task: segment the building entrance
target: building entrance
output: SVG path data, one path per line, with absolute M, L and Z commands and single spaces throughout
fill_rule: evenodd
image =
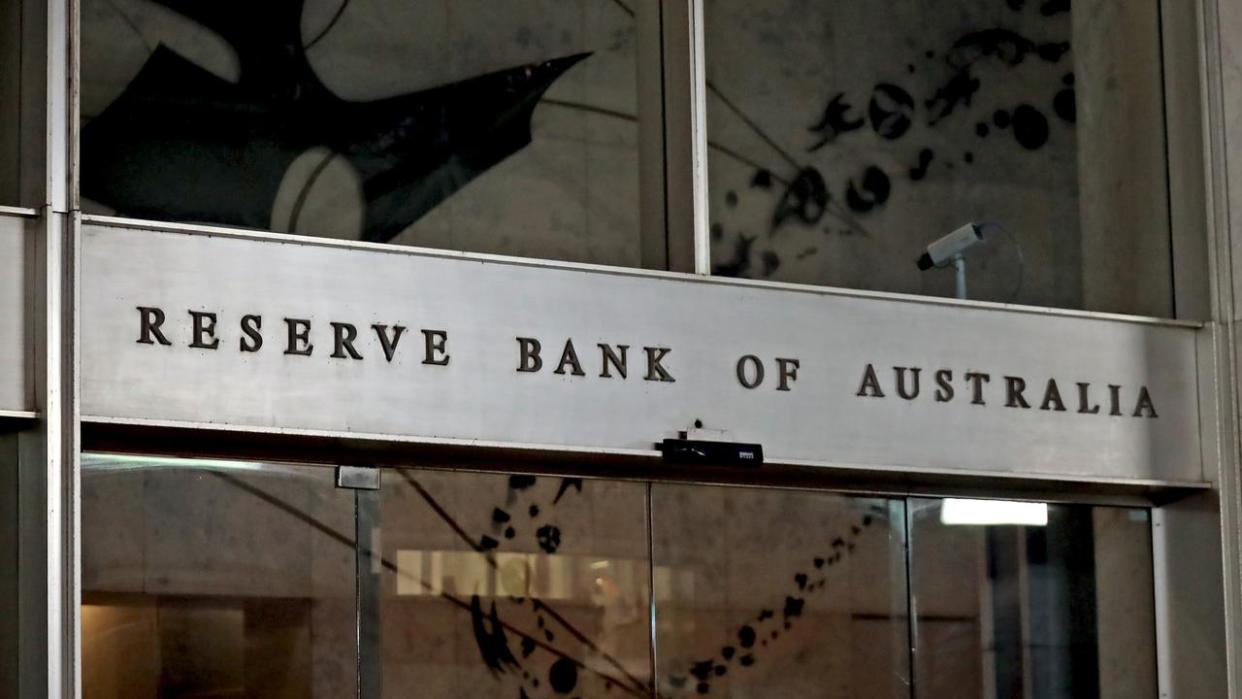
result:
M 92 454 L 82 457 L 83 686 L 86 697 L 733 697 L 1155 697 L 1154 603 L 1150 515 L 1147 509 L 833 493 L 824 491 L 402 468 L 363 472 L 345 488 L 332 467 Z

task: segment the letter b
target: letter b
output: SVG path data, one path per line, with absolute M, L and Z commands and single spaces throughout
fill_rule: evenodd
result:
M 535 338 L 516 338 L 520 348 L 520 360 L 517 369 L 518 372 L 532 373 L 537 372 L 542 368 L 543 364 L 542 360 L 540 356 L 541 346 L 540 342 Z

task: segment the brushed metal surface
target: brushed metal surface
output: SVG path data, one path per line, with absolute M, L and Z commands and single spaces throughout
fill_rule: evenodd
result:
M 0 411 L 34 411 L 32 390 L 30 382 L 30 358 L 31 342 L 27 293 L 29 239 L 31 235 L 26 229 L 30 219 L 22 217 L 0 215 Z
M 686 276 L 550 267 L 496 260 L 253 240 L 245 236 L 143 231 L 88 223 L 83 230 L 81 339 L 83 416 L 555 446 L 571 448 L 651 450 L 653 442 L 702 425 L 729 440 L 762 444 L 769 458 L 994 473 L 1178 481 L 1201 481 L 1195 347 L 1196 329 L 1180 326 L 843 295 L 810 288 L 765 289 Z M 1097 402 L 1106 402 L 1108 384 L 1122 385 L 1124 417 L 1076 414 L 1076 382 L 1091 382 Z M 169 346 L 139 343 L 139 306 L 164 309 Z M 600 342 L 630 345 L 629 378 L 601 378 Z M 362 361 L 333 358 L 332 321 L 356 324 Z M 218 349 L 191 348 L 192 311 L 217 313 Z M 286 355 L 285 317 L 310 321 L 311 356 Z M 910 402 L 895 396 L 893 367 L 923 367 L 921 395 Z M 645 381 L 644 346 L 672 348 L 663 363 L 676 382 Z M 539 373 L 519 373 L 519 336 L 542 340 L 544 367 Z M 424 365 L 424 329 L 447 332 L 448 366 Z M 369 328 L 376 323 L 409 327 L 390 363 Z M 242 315 L 261 314 L 264 347 L 255 353 L 240 352 Z M 761 358 L 768 374 L 759 388 L 746 389 L 738 379 L 737 362 L 744 354 Z M 1004 375 L 1026 377 L 1030 410 L 1005 408 Z M 572 338 L 586 376 L 554 373 L 566 338 Z M 1040 411 L 1037 406 L 1048 378 L 1058 380 L 1068 412 Z M 856 397 L 867 364 L 874 365 L 888 397 L 882 400 Z M 988 371 L 987 406 L 973 405 L 962 373 Z M 1159 419 L 1129 418 L 1139 386 L 1149 387 Z M 955 400 L 935 402 L 933 371 L 953 369 Z M 790 391 L 777 391 L 777 357 L 801 361 Z

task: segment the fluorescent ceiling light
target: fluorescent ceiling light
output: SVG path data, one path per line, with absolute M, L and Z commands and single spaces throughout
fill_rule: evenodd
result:
M 947 525 L 1011 525 L 1046 526 L 1048 521 L 1048 505 L 1041 503 L 984 500 L 946 499 L 941 506 L 941 523 Z
M 269 473 L 283 473 L 300 474 L 299 469 L 282 465 L 254 462 L 208 459 L 193 459 L 116 454 L 84 454 L 81 458 L 81 470 L 86 472 L 136 471 L 141 470 L 178 470 L 191 469 L 249 471 Z

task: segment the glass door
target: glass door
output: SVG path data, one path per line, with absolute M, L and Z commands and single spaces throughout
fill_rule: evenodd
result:
M 516 699 L 611 697 L 830 697 L 1007 698 L 1156 697 L 1155 634 L 1149 511 L 1080 505 L 848 495 L 818 491 L 399 468 L 368 471 L 371 481 L 340 488 L 331 467 L 90 455 L 83 458 L 83 681 L 85 697 L 494 697 Z
M 319 467 L 89 455 L 82 458 L 82 682 L 84 697 L 343 697 L 355 695 L 357 679 L 354 493 L 334 487 L 332 469 Z

